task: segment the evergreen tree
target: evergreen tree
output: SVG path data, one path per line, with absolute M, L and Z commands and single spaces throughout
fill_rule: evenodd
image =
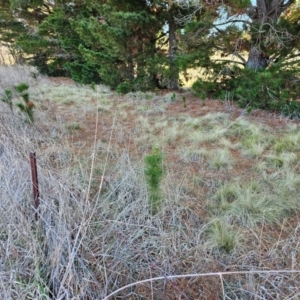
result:
M 220 54 L 222 58 L 211 57 L 211 72 L 207 83 L 199 80 L 194 84 L 194 90 L 205 97 L 208 93 L 216 97 L 229 97 L 237 100 L 240 105 L 249 109 L 260 108 L 276 109 L 292 115 L 290 108 L 291 104 L 290 100 L 298 98 L 300 94 L 300 90 L 297 83 L 299 79 L 299 63 L 300 29 L 299 14 L 290 12 L 297 10 L 294 0 L 257 0 L 255 5 L 248 0 L 243 1 L 229 0 L 218 4 L 218 10 L 210 5 L 204 8 L 217 12 L 212 28 L 206 36 L 210 49 L 214 49 L 216 54 Z M 203 39 L 203 29 L 199 25 L 194 27 L 189 24 L 190 28 L 189 34 L 193 36 L 193 40 Z M 294 111 L 300 111 L 296 103 L 292 103 Z
M 214 29 L 211 33 L 211 41 L 215 51 L 221 51 L 224 56 L 234 55 L 238 61 L 238 63 L 254 70 L 265 69 L 271 61 L 286 61 L 295 56 L 296 49 L 299 49 L 299 36 L 300 28 L 299 19 L 294 18 L 290 20 L 286 17 L 296 0 L 259 0 L 255 1 L 245 0 L 229 0 L 227 1 L 214 1 L 215 5 L 206 5 L 206 8 L 218 13 L 214 23 L 212 25 Z M 196 27 L 193 32 L 202 35 L 201 30 Z M 245 51 L 249 57 L 244 58 Z
M 51 75 L 68 75 L 77 81 L 85 83 L 94 82 L 102 82 L 122 91 L 137 90 L 145 90 L 157 87 L 166 87 L 177 90 L 179 73 L 184 64 L 180 65 L 179 40 L 179 29 L 183 27 L 175 21 L 176 15 L 181 15 L 184 11 L 177 2 L 157 0 L 132 0 L 128 1 L 106 0 L 101 1 L 85 0 L 77 0 L 72 2 L 43 0 L 10 0 L 10 6 L 7 6 L 8 12 L 21 20 L 20 24 L 25 29 L 18 33 L 14 42 L 15 49 L 21 49 L 29 62 L 37 66 L 41 72 Z
M 38 38 L 37 34 L 38 30 L 38 26 L 46 17 L 50 15 L 55 4 L 53 1 L 33 0 L 12 0 L 8 1 L 4 1 L 0 2 L 0 30 L 1 40 L 5 45 L 10 47 L 11 53 L 17 62 L 25 62 L 24 55 L 26 53 L 26 60 L 31 60 L 40 49 L 40 47 L 34 47 Z M 45 48 L 45 41 L 37 43 L 38 44 L 44 44 Z M 32 41 L 36 41 L 33 44 Z
M 156 34 L 162 25 L 155 17 L 155 13 L 147 3 L 148 1 L 132 0 L 130 1 L 105 1 L 102 3 L 96 3 L 92 1 L 86 1 L 87 8 L 90 12 L 90 16 L 76 18 L 71 21 L 72 27 L 79 35 L 84 42 L 79 46 L 79 50 L 85 60 L 90 63 L 95 62 L 98 67 L 99 76 L 103 82 L 115 88 L 121 84 L 121 89 L 146 89 L 152 87 L 155 83 L 157 70 L 154 61 L 158 58 L 155 47 L 156 39 Z

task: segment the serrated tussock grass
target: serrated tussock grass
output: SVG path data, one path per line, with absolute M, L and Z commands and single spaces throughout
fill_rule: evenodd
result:
M 229 150 L 225 148 L 226 149 L 219 149 L 215 150 L 210 153 L 209 165 L 213 168 L 220 169 L 225 169 L 223 168 L 230 169 L 234 164 L 234 160 Z
M 207 233 L 208 237 L 206 243 L 206 247 L 211 250 L 209 251 L 219 250 L 224 251 L 227 253 L 229 253 L 236 248 L 239 242 L 240 236 L 239 232 L 232 226 L 220 220 L 216 220 L 209 224 L 209 225 L 207 229 Z
M 273 148 L 277 155 L 283 152 L 295 151 L 299 151 L 300 149 L 300 134 L 298 131 L 297 133 L 293 133 L 287 134 L 282 138 L 277 140 L 274 145 Z
M 290 214 L 299 212 L 300 207 L 300 203 L 297 199 L 295 187 L 299 186 L 299 176 L 289 172 L 287 173 L 284 172 L 279 175 L 271 177 L 267 175 L 265 178 L 265 182 L 261 181 L 252 182 L 249 184 L 239 184 L 241 183 L 226 184 L 220 187 L 216 192 L 215 201 L 210 210 L 213 215 L 225 221 L 229 224 L 235 224 L 240 227 L 251 227 L 253 228 L 259 224 L 280 222 Z

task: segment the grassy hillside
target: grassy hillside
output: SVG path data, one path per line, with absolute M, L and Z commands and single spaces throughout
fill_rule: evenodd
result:
M 120 96 L 103 86 L 80 86 L 65 78 L 48 79 L 25 67 L 0 67 L 1 92 L 21 82 L 28 82 L 30 100 L 35 104 L 33 125 L 28 124 L 16 105 L 21 100 L 16 93 L 13 99 L 13 113 L 5 102 L 0 101 L 0 196 L 0 298 L 9 299 L 299 299 L 300 274 L 294 271 L 300 269 L 299 221 L 300 197 L 300 140 L 299 121 L 291 121 L 279 115 L 256 110 L 249 115 L 232 103 L 215 100 L 200 101 L 187 91 L 176 94 L 163 92 L 151 93 L 135 93 Z M 146 158 L 157 153 L 161 156 L 162 160 L 157 213 L 151 212 L 151 196 Z M 29 159 L 29 153 L 35 151 L 37 155 L 40 196 L 40 219 L 35 223 Z M 144 283 L 137 282 L 156 277 L 162 278 Z M 111 296 L 114 291 L 131 284 L 132 285 Z M 175 275 L 187 275 L 180 278 L 167 277 Z

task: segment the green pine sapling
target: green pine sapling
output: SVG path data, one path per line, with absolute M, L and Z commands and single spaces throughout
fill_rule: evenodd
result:
M 182 96 L 183 106 L 185 109 L 187 107 L 186 100 L 186 96 Z
M 15 86 L 16 91 L 19 93 L 20 97 L 22 97 L 24 101 L 24 103 L 18 103 L 17 105 L 20 109 L 25 115 L 28 122 L 32 124 L 33 122 L 34 124 L 33 110 L 34 106 L 35 106 L 33 102 L 29 100 L 29 95 L 28 90 L 29 86 L 25 83 L 20 83 L 19 85 Z
M 149 199 L 150 210 L 152 214 L 156 214 L 158 211 L 159 206 L 161 202 L 161 192 L 160 188 L 161 180 L 163 176 L 162 155 L 158 148 L 155 148 L 151 154 L 145 157 L 145 174 L 147 185 L 148 185 Z

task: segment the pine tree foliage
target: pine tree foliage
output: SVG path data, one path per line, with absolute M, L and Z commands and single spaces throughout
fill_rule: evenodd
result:
M 202 71 L 201 79 L 194 84 L 195 91 L 202 96 L 226 97 L 230 95 L 245 107 L 254 102 L 246 95 L 253 95 L 262 91 L 277 91 L 268 94 L 269 100 L 260 103 L 257 96 L 253 107 L 278 107 L 273 102 L 288 101 L 299 96 L 300 28 L 300 0 L 217 0 L 211 1 L 201 0 L 75 0 L 71 2 L 64 0 L 11 0 L 0 2 L 0 30 L 1 42 L 14 46 L 14 50 L 27 61 L 35 65 L 43 72 L 50 75 L 69 76 L 78 82 L 85 83 L 102 82 L 123 93 L 136 90 L 147 90 L 159 87 L 176 89 L 180 86 L 179 77 L 180 72 L 187 76 L 186 69 L 200 67 Z M 281 77 L 277 80 L 261 80 L 261 76 L 264 78 Z M 249 71 L 255 78 L 249 84 Z
M 241 106 L 251 108 L 271 108 L 280 110 L 288 105 L 290 100 L 299 97 L 300 91 L 298 86 L 299 78 L 300 55 L 299 51 L 300 43 L 300 27 L 297 3 L 293 0 L 257 0 L 254 6 L 253 1 L 223 1 L 224 5 L 220 6 L 218 10 L 213 9 L 220 14 L 215 18 L 208 36 L 210 50 L 219 55 L 211 59 L 207 82 L 199 81 L 194 84 L 194 90 L 203 97 L 210 95 L 215 97 L 228 98 L 238 100 Z M 189 33 L 195 36 L 203 38 L 201 27 L 196 25 Z M 213 5 L 208 5 L 207 9 L 211 10 Z
M 98 67 L 98 72 L 100 77 L 103 82 L 115 88 L 128 82 L 133 89 L 144 89 L 153 88 L 155 84 L 157 67 L 154 62 L 160 59 L 160 53 L 156 52 L 156 35 L 163 25 L 155 17 L 154 13 L 149 5 L 144 1 L 106 1 L 106 3 L 101 5 L 90 3 L 87 7 L 94 15 L 89 15 L 79 20 L 71 20 L 72 27 L 84 42 L 78 48 L 83 58 L 90 64 L 95 63 Z

